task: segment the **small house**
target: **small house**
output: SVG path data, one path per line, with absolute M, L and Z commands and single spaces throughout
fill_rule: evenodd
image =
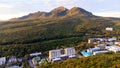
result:
M 109 38 L 108 41 L 116 41 L 118 39 L 115 37 L 111 38 Z
M 109 27 L 108 28 L 107 26 L 106 31 L 113 31 L 113 28 Z
M 1 57 L 0 60 L 0 65 L 2 65 L 6 63 L 6 57 Z
M 113 44 L 117 45 L 120 45 L 120 42 L 116 42 Z
M 36 52 L 38 53 L 33 53 L 29 55 L 33 57 L 34 56 L 38 56 L 42 54 L 41 52 Z
M 106 48 L 107 50 L 115 52 L 115 53 L 120 51 L 120 47 L 118 46 L 112 45 L 114 46 L 106 46 Z
M 15 56 L 11 56 L 8 61 L 8 63 L 10 63 L 17 62 L 17 58 Z

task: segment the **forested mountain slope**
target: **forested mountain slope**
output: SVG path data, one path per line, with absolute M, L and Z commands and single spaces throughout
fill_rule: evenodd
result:
M 17 55 L 17 57 L 19 52 L 19 56 L 23 56 L 23 55 L 31 53 L 31 52 L 40 51 L 44 52 L 49 50 L 52 49 L 69 46 L 75 46 L 79 43 L 82 42 L 87 41 L 88 38 L 91 37 L 99 35 L 100 36 L 117 36 L 117 38 L 120 34 L 120 19 L 116 18 L 109 18 L 96 16 L 89 12 L 81 8 L 77 7 L 73 7 L 72 9 L 68 9 L 63 7 L 58 7 L 49 12 L 38 12 L 27 15 L 19 18 L 13 19 L 12 19 L 9 21 L 0 23 L 0 45 L 1 50 L 0 55 L 5 56 L 3 55 L 8 55 L 8 52 L 11 51 L 9 54 L 10 55 Z M 113 32 L 109 32 L 104 29 L 107 27 L 111 27 L 115 30 Z M 21 48 L 21 49 L 20 53 L 17 49 L 18 49 Z M 88 36 L 85 35 L 88 34 Z M 15 52 L 17 53 L 14 53 Z

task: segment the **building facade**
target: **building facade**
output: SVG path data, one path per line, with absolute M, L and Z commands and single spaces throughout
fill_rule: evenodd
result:
M 49 53 L 49 59 L 51 59 L 60 58 L 61 54 L 61 50 L 50 50 Z
M 1 59 L 0 57 L 0 65 L 2 65 L 6 63 L 6 57 L 2 57 Z
M 71 55 L 75 55 L 76 54 L 75 49 L 76 48 L 66 48 L 64 49 L 65 51 L 65 55 L 70 56 Z

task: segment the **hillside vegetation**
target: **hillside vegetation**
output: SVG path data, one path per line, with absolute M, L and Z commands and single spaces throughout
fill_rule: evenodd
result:
M 12 55 L 19 56 L 24 56 L 27 54 L 38 51 L 45 52 L 49 50 L 58 48 L 72 46 L 76 46 L 81 43 L 84 42 L 86 42 L 88 38 L 93 37 L 99 37 L 110 36 L 110 37 L 114 36 L 119 37 L 120 33 L 120 27 L 119 22 L 120 24 L 120 19 L 114 18 L 107 18 L 95 16 L 91 13 L 83 9 L 76 7 L 73 8 L 69 10 L 63 7 L 59 7 L 49 12 L 51 14 L 46 13 L 45 11 L 41 16 L 41 12 L 33 13 L 26 16 L 21 17 L 16 19 L 13 19 L 7 22 L 1 22 L 0 25 L 1 26 L 0 29 L 0 56 L 8 56 Z M 113 32 L 109 32 L 104 29 L 107 27 L 111 27 L 115 30 Z M 44 14 L 48 14 L 49 15 L 44 16 Z M 35 16 L 35 20 L 34 18 Z M 87 37 L 86 35 L 87 33 Z
M 56 63 L 47 63 L 42 66 L 38 66 L 37 68 L 120 68 L 120 60 L 119 56 L 120 58 L 120 53 L 115 54 L 113 53 L 105 53 L 107 54 L 102 54 L 94 56 L 88 57 L 79 58 L 71 59 Z
M 85 35 L 85 33 L 92 34 L 104 34 L 105 32 L 105 28 L 109 26 L 111 27 L 115 27 L 115 23 L 113 23 L 113 22 L 109 20 L 105 20 L 100 18 L 88 18 L 90 19 L 84 18 L 78 18 L 80 17 L 75 18 L 71 17 L 72 18 L 64 18 L 62 19 L 60 18 L 52 20 L 32 20 L 22 21 L 6 22 L 2 24 L 1 23 L 0 32 L 0 42 L 1 46 L 2 44 L 4 45 L 8 44 L 21 43 L 19 44 L 24 43 L 29 43 L 38 42 L 51 39 L 67 38 L 70 37 L 76 37 Z

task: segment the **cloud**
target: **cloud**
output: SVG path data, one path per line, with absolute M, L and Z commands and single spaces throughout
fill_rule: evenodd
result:
M 100 16 L 109 17 L 116 17 L 120 18 L 120 12 L 109 11 L 107 12 L 94 12 L 93 14 Z
M 104 0 L 98 0 L 101 1 L 106 1 Z
M 0 4 L 0 8 L 13 8 L 14 6 L 6 4 Z
M 101 2 L 107 1 L 105 0 L 97 0 Z
M 40 0 L 34 0 L 32 1 L 38 2 Z
M 33 2 L 43 2 L 43 4 L 46 4 L 50 3 L 51 0 L 33 0 Z
M 59 6 L 64 6 L 74 4 L 78 2 L 79 1 L 81 0 L 34 0 L 36 1 L 40 1 L 38 2 L 43 1 L 44 3 L 45 4 L 51 6 L 54 4 L 54 5 Z
M 16 13 L 18 14 L 14 13 L 6 13 L 8 14 L 4 13 L 5 14 L 1 13 L 0 14 L 0 20 L 8 20 L 12 18 L 20 17 L 29 13 L 23 12 L 21 13 Z
M 56 0 L 57 5 L 68 5 L 76 3 L 76 2 L 80 0 Z

